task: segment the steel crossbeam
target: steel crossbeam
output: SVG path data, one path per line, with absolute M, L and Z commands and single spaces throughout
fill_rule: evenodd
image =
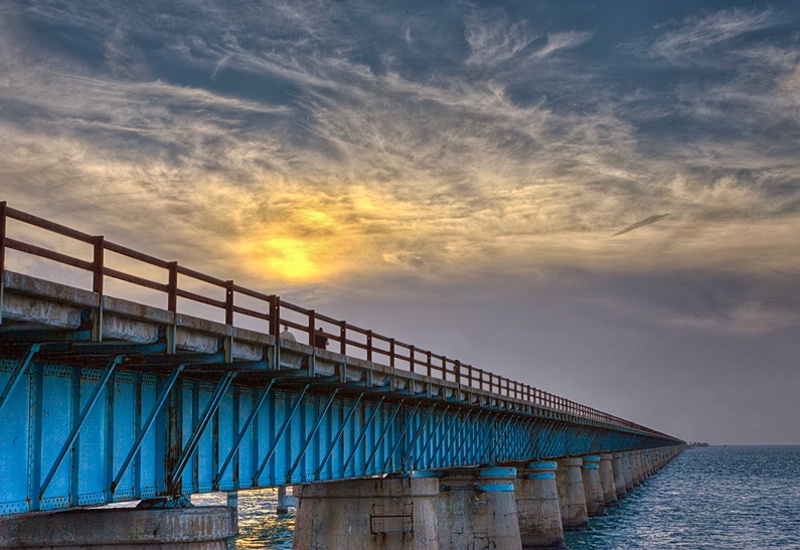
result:
M 317 421 L 306 440 L 295 461 L 289 470 L 286 475 L 286 482 L 287 484 L 291 483 L 291 478 L 304 456 L 309 445 L 315 436 L 320 426 L 332 404 L 334 399 L 339 391 L 339 388 L 336 388 L 329 397 L 322 411 L 318 416 Z
M 140 427 L 139 432 L 128 453 L 121 465 L 111 484 L 111 492 L 115 492 L 128 467 L 136 454 L 140 449 L 143 441 L 155 421 L 156 417 L 163 407 L 167 399 L 179 376 L 186 366 L 182 364 L 175 368 L 162 389 L 162 390 L 144 423 Z
M 0 412 L 1 412 L 6 401 L 21 379 L 25 371 L 35 355 L 41 348 L 41 344 L 32 344 L 24 359 L 18 364 L 12 373 L 3 390 L 0 394 Z
M 182 474 L 197 446 L 209 422 L 218 409 L 221 402 L 222 398 L 227 391 L 237 374 L 237 371 L 228 371 L 223 376 L 217 385 L 211 398 L 208 402 L 191 435 L 185 446 L 184 446 L 176 463 L 170 472 L 168 478 L 168 488 L 170 492 L 177 490 Z
M 365 473 L 369 471 L 369 466 L 374 458 L 386 435 L 389 430 L 393 425 L 394 420 L 402 406 L 404 405 L 405 399 L 401 399 L 395 406 L 389 419 L 384 425 L 384 427 L 378 439 L 374 445 L 369 457 L 365 462 L 364 469 Z M 419 401 L 416 406 L 417 408 L 419 405 Z
M 67 452 L 74 443 L 86 418 L 96 403 L 101 392 L 105 389 L 108 382 L 115 370 L 118 364 L 122 362 L 123 356 L 117 356 L 109 362 L 101 378 L 94 387 L 93 391 L 82 410 L 76 422 L 53 463 L 50 470 L 42 482 L 39 489 L 39 499 L 41 499 L 54 476 L 61 464 Z
M 344 464 L 341 472 L 346 473 L 348 467 L 355 455 L 368 431 L 381 408 L 381 406 L 385 399 L 385 396 L 382 396 L 375 406 L 368 420 L 365 424 L 358 437 L 351 447 L 353 447 L 351 452 Z
M 393 463 L 395 452 L 403 441 L 404 436 L 415 416 L 416 411 L 419 407 L 420 403 L 417 403 L 416 407 L 406 420 L 400 433 L 397 437 L 395 444 L 389 453 L 383 466 L 383 470 L 386 471 L 390 463 Z M 426 421 L 437 404 L 433 403 L 430 408 L 426 417 Z
M 260 478 L 267 464 L 272 457 L 283 435 L 298 409 L 310 385 L 311 384 L 306 384 L 303 389 L 297 397 L 290 412 L 286 417 L 278 432 L 276 434 L 271 447 L 261 462 L 259 467 L 252 477 L 252 485 L 257 486 Z
M 218 472 L 212 484 L 213 490 L 218 490 L 221 479 L 225 472 L 229 464 L 238 450 L 248 430 L 257 416 L 271 389 L 276 380 L 274 377 L 268 383 L 261 393 L 257 401 L 252 408 L 231 449 L 220 467 Z
M 365 392 L 361 392 L 353 403 L 344 419 L 342 420 L 340 428 L 333 440 L 331 442 L 328 451 L 314 474 L 314 479 L 318 479 L 327 462 L 330 458 L 336 445 L 343 434 L 351 417 L 355 411 L 357 406 Z

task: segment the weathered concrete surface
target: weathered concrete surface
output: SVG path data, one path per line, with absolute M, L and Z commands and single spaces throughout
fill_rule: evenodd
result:
M 625 487 L 627 492 L 632 492 L 635 486 L 634 477 L 634 472 L 632 454 L 629 452 L 624 452 L 622 460 L 623 467 L 625 474 Z
M 583 463 L 582 458 L 562 458 L 557 460 L 558 466 L 556 476 L 562 523 L 564 530 L 581 530 L 589 527 L 587 507 L 581 470 Z
M 293 544 L 293 549 L 300 550 L 376 550 L 437 549 L 437 509 L 436 498 L 439 492 L 439 479 L 431 477 L 416 477 L 412 478 L 379 478 L 303 485 L 297 512 Z
M 476 548 L 494 548 L 508 550 L 522 549 L 514 488 L 514 482 L 516 478 L 516 469 L 505 467 L 478 469 L 460 469 L 448 470 L 441 481 L 441 490 L 438 500 L 439 550 L 460 550 Z
M 29 549 L 44 550 L 49 549 L 68 550 L 98 548 L 112 548 L 116 550 L 144 550 L 157 548 L 167 550 L 226 550 L 227 540 L 236 534 L 235 510 L 224 506 L 204 506 L 200 507 L 147 510 L 133 508 L 83 509 L 62 512 L 27 515 L 0 519 L 0 548 Z
M 276 514 L 285 514 L 289 512 L 289 507 L 297 507 L 299 503 L 299 499 L 294 494 L 295 489 L 293 485 L 293 494 L 287 494 L 287 485 L 282 485 L 278 487 L 278 502 L 276 508 Z M 297 494 L 299 494 L 299 490 Z
M 613 458 L 612 463 L 614 475 L 614 482 L 617 500 L 625 498 L 627 494 L 624 463 L 623 458 L 623 453 L 613 453 Z
M 523 550 L 542 549 L 566 549 L 561 517 L 555 474 L 558 463 L 550 461 L 529 463 L 515 481 L 515 493 L 521 542 Z
M 603 491 L 604 503 L 607 506 L 613 505 L 617 503 L 617 497 L 614 477 L 613 464 L 613 455 L 610 453 L 600 454 L 600 478 Z
M 606 514 L 605 507 L 605 501 L 600 476 L 600 456 L 596 455 L 590 455 L 582 458 L 584 463 L 581 470 L 583 480 L 587 511 L 589 516 L 598 516 Z

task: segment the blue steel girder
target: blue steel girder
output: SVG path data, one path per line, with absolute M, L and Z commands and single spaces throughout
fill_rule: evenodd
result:
M 654 446 L 670 442 L 639 431 L 535 409 L 488 408 L 488 403 L 468 403 L 424 394 L 394 394 L 389 387 L 381 391 L 320 377 L 292 376 L 285 370 L 250 371 L 242 364 L 243 371 L 229 370 L 230 364 L 184 367 L 167 356 L 134 358 L 119 365 L 114 372 L 89 366 L 42 364 L 36 354 L 24 370 L 25 352 L 17 359 L 0 359 L 0 388 L 6 388 L 14 375 L 14 391 L 7 391 L 0 428 L 0 486 L 0 515 L 153 497 L 176 489 L 188 493 L 277 485 L 289 482 L 326 481 L 406 471 L 410 468 L 435 469 Z M 175 441 L 180 442 L 180 455 L 168 454 Z M 96 405 L 87 408 L 89 397 Z M 102 357 L 100 345 L 93 348 Z

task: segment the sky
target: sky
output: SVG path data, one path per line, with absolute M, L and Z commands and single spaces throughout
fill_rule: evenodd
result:
M 85 1 L 31 0 L 0 2 L 0 198 L 16 208 L 252 288 L 526 383 L 685 439 L 722 444 L 800 444 L 800 11 L 795 1 L 436 2 L 304 1 L 227 2 L 202 0 Z M 14 255 L 8 269 L 54 269 Z

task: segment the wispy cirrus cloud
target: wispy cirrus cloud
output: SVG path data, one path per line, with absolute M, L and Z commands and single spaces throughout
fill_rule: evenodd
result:
M 538 50 L 535 55 L 538 57 L 546 57 L 559 50 L 578 47 L 591 39 L 592 34 L 588 32 L 581 32 L 571 31 L 569 32 L 550 33 L 547 38 L 547 42 L 544 47 Z
M 659 35 L 650 48 L 650 55 L 663 58 L 675 64 L 704 64 L 717 54 L 715 47 L 728 43 L 740 36 L 767 28 L 780 22 L 771 9 L 759 11 L 733 8 L 699 16 L 691 16 L 678 23 L 676 28 Z

